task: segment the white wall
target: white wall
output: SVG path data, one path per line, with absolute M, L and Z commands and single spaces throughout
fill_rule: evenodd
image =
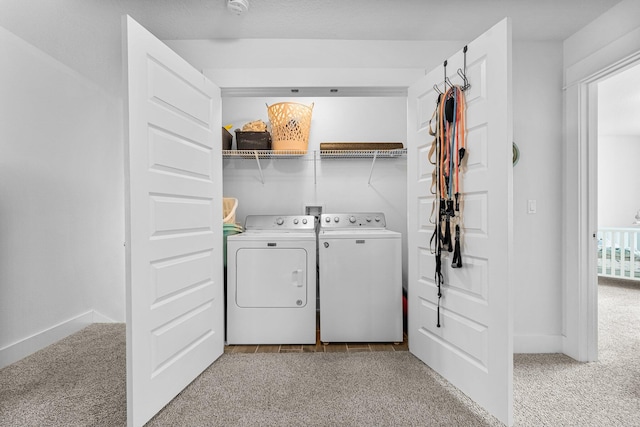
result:
M 561 352 L 562 298 L 560 251 L 561 243 L 561 224 L 559 220 L 561 200 L 562 133 L 560 128 L 562 113 L 562 44 L 557 42 L 516 42 L 513 48 L 513 81 L 514 139 L 519 148 L 521 156 L 513 171 L 514 189 L 514 245 L 515 251 L 514 346 L 515 352 Z M 537 214 L 527 213 L 528 200 L 536 200 Z
M 561 352 L 562 311 L 561 260 L 559 255 L 561 228 L 559 221 L 561 200 L 560 167 L 562 152 L 562 46 L 561 42 L 535 43 L 514 42 L 513 46 L 514 118 L 514 135 L 523 156 L 514 170 L 514 236 L 516 281 L 513 285 L 515 292 L 514 348 L 516 352 Z M 304 56 L 297 61 L 281 52 L 292 52 L 297 40 L 244 41 L 168 41 L 169 45 L 199 69 L 216 68 L 230 86 L 251 86 L 262 77 L 266 86 L 282 86 L 288 80 L 264 71 L 271 67 L 306 70 L 318 67 L 306 84 L 313 87 L 316 80 L 326 83 L 326 75 L 333 75 L 341 82 L 351 82 L 359 67 L 375 67 L 380 73 L 374 72 L 374 68 L 362 68 L 363 79 L 378 79 L 391 85 L 411 84 L 410 78 L 424 73 L 402 73 L 402 78 L 395 81 L 388 76 L 394 70 L 427 70 L 463 47 L 465 42 L 395 42 L 391 44 L 369 41 L 314 41 L 313 55 Z M 246 162 L 246 171 L 233 170 L 234 174 L 256 184 L 255 165 Z M 226 71 L 241 67 L 261 69 L 256 73 L 244 72 L 242 78 L 232 79 Z M 335 185 L 333 193 L 338 193 L 345 184 L 323 177 L 321 186 L 328 186 L 324 194 L 331 193 L 330 186 Z M 533 216 L 526 213 L 527 199 L 537 199 L 538 213 Z M 281 178 L 292 171 L 276 172 L 276 160 L 267 166 L 268 173 L 279 173 Z M 285 184 L 267 179 L 265 191 L 275 191 L 276 186 Z M 302 183 L 294 183 L 299 187 L 294 194 L 301 194 L 312 187 Z M 231 176 L 230 167 L 241 168 L 226 161 L 225 180 Z M 343 170 L 357 167 L 367 169 L 352 162 L 339 167 Z M 372 189 L 365 189 L 366 198 L 375 199 Z M 237 184 L 225 182 L 225 191 L 230 191 Z M 209 69 L 206 74 L 215 80 L 216 72 Z M 350 177 L 361 174 L 354 169 L 347 172 Z M 345 66 L 343 76 L 334 71 Z M 311 197 L 321 200 L 317 193 L 310 192 Z M 246 52 L 255 52 L 256 58 L 247 56 Z M 293 74 L 291 81 L 302 78 Z M 250 83 L 242 84 L 243 79 L 251 79 Z M 240 200 L 241 214 L 246 213 Z M 321 161 L 322 169 L 330 163 Z M 257 102 L 261 109 L 265 102 Z
M 0 27 L 0 54 L 3 64 L 0 68 L 0 223 L 0 367 L 12 362 L 92 321 L 124 320 L 123 187 L 120 102 L 74 72 Z
M 640 41 L 640 3 L 636 0 L 624 0 L 564 41 L 564 49 L 563 54 L 565 70 L 568 72 L 565 83 L 570 84 L 575 82 L 577 78 L 582 77 L 589 74 L 577 75 L 572 72 L 571 67 L 582 63 L 584 68 L 589 68 L 586 72 L 595 72 L 619 60 L 628 54 L 635 51 L 633 41 Z M 582 69 L 574 69 L 579 73 Z
M 598 140 L 598 227 L 630 227 L 636 214 L 640 209 L 640 149 L 640 136 L 621 136 L 599 135 Z

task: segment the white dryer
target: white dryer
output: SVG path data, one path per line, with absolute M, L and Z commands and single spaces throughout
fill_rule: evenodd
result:
M 403 342 L 401 234 L 387 229 L 383 213 L 321 214 L 318 238 L 319 264 L 320 325 L 320 339 L 324 342 Z
M 290 216 L 255 215 L 246 217 L 244 233 L 228 236 L 227 241 L 227 344 L 316 344 L 316 245 L 315 216 Z

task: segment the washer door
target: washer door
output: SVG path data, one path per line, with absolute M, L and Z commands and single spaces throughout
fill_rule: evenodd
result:
M 307 305 L 307 251 L 301 248 L 242 248 L 237 251 L 236 294 L 236 303 L 239 307 L 250 308 L 300 308 Z

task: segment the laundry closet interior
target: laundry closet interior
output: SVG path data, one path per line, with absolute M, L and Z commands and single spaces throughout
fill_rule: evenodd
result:
M 407 119 L 406 88 L 374 87 L 361 88 L 328 86 L 324 87 L 297 87 L 222 89 L 222 125 L 231 127 L 230 131 L 234 136 L 232 149 L 223 151 L 223 196 L 237 199 L 236 222 L 243 226 L 248 215 L 298 216 L 317 215 L 316 221 L 320 221 L 320 214 L 357 213 L 383 213 L 387 229 L 398 232 L 400 240 L 398 279 L 406 289 L 406 252 L 407 205 L 406 196 L 406 149 L 394 150 L 392 156 L 383 151 L 363 150 L 351 150 L 329 156 L 320 150 L 320 143 L 337 142 L 397 142 L 406 147 Z M 283 154 L 278 152 L 258 151 L 249 153 L 238 151 L 235 129 L 240 129 L 244 123 L 260 119 L 269 124 L 267 107 L 282 102 L 294 102 L 312 107 L 312 119 L 306 153 Z M 278 351 L 278 344 L 284 344 L 280 351 L 324 351 L 318 331 L 317 345 L 285 345 L 293 343 L 263 342 L 258 351 Z M 371 344 L 375 350 L 406 349 L 406 339 L 402 333 L 399 338 Z M 338 351 L 369 349 L 368 339 L 354 339 L 350 346 L 343 343 L 328 348 Z M 317 311 L 319 328 L 322 303 L 322 274 L 319 273 L 317 301 L 308 301 Z M 230 277 L 228 269 L 236 265 L 228 260 L 236 253 L 227 249 L 226 279 Z M 398 316 L 401 312 L 400 283 L 388 283 L 397 290 Z M 255 345 L 240 349 L 232 346 L 225 351 L 254 351 Z M 391 258 L 392 254 L 380 253 L 376 257 Z M 233 320 L 227 317 L 227 329 Z M 385 317 L 385 313 L 378 313 L 377 317 Z M 338 269 L 342 262 L 333 266 Z

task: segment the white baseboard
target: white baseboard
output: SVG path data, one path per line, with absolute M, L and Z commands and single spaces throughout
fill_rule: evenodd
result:
M 93 313 L 93 322 L 91 323 L 117 323 L 116 321 L 94 310 Z
M 76 332 L 93 323 L 111 323 L 115 321 L 97 312 L 90 310 L 73 318 L 69 319 L 17 342 L 0 349 L 0 368 L 5 367 L 50 345 Z
M 563 339 L 562 335 L 514 335 L 514 353 L 563 353 Z

